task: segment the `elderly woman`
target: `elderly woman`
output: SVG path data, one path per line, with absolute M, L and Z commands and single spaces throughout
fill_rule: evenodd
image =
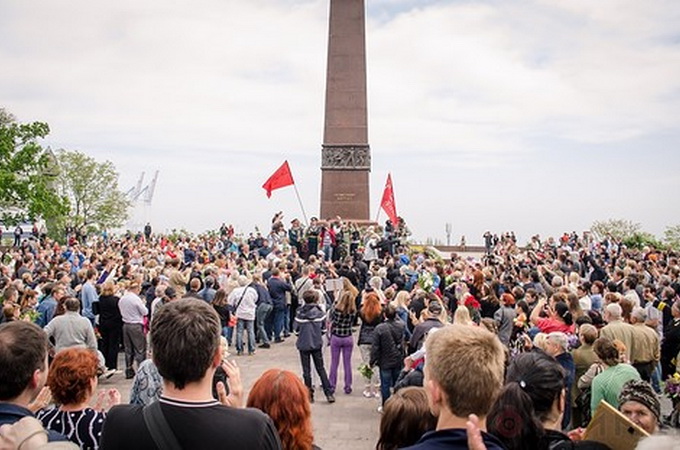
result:
M 594 344 L 594 350 L 599 360 L 604 366 L 604 370 L 594 378 L 592 383 L 591 410 L 591 414 L 594 414 L 601 400 L 603 400 L 613 406 L 618 405 L 618 397 L 622 390 L 625 383 L 631 380 L 640 380 L 640 375 L 634 367 L 628 364 L 620 362 L 620 353 L 613 341 L 606 337 L 599 337 Z
M 658 432 L 660 427 L 661 409 L 659 400 L 652 387 L 649 383 L 641 380 L 631 380 L 624 385 L 618 398 L 619 404 L 619 411 L 651 435 Z
M 98 357 L 94 351 L 83 348 L 69 348 L 58 353 L 50 367 L 47 384 L 57 405 L 53 407 L 39 411 L 37 416 L 45 428 L 60 433 L 84 449 L 97 449 L 106 416 L 103 408 L 93 408 L 89 406 L 91 400 L 97 388 L 97 373 Z M 107 408 L 120 403 L 120 393 L 115 389 L 110 389 L 104 396 L 100 395 L 98 403 L 108 402 Z

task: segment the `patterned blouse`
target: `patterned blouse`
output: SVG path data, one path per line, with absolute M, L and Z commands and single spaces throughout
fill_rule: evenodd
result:
M 90 407 L 80 411 L 61 411 L 58 407 L 54 406 L 38 411 L 37 417 L 46 429 L 60 433 L 65 436 L 71 441 L 79 445 L 81 449 L 98 449 L 103 426 L 106 416 L 105 412 L 96 411 Z
M 130 394 L 130 404 L 145 406 L 159 399 L 163 390 L 163 380 L 157 368 L 151 359 L 147 359 L 140 364 L 134 379 Z
M 340 337 L 346 337 L 351 336 L 352 332 L 352 326 L 356 317 L 356 313 L 344 313 L 337 310 L 333 307 L 331 310 L 330 318 L 331 326 L 331 334 Z

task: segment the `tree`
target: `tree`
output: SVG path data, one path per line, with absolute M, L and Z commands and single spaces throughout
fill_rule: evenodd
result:
M 70 227 L 78 233 L 99 231 L 122 226 L 127 219 L 130 202 L 118 188 L 118 175 L 113 164 L 109 160 L 101 164 L 94 159 L 80 152 L 60 150 L 57 155 L 59 166 L 59 175 L 57 179 L 58 191 L 67 199 L 69 206 L 69 212 L 60 223 L 60 227 Z
M 675 250 L 680 250 L 680 224 L 676 225 L 667 227 L 664 232 L 664 243 Z
M 617 241 L 622 241 L 631 238 L 635 235 L 640 232 L 640 223 L 635 223 L 629 220 L 617 219 L 609 219 L 604 221 L 596 221 L 591 225 L 591 230 L 598 238 L 603 239 L 606 237 L 610 237 Z
M 642 249 L 645 247 L 650 247 L 656 249 L 663 249 L 664 245 L 652 234 L 644 231 L 640 231 L 635 233 L 621 242 L 629 248 Z
M 66 203 L 53 189 L 51 183 L 54 177 L 51 153 L 40 146 L 37 141 L 49 134 L 49 127 L 46 123 L 36 122 L 26 124 L 18 123 L 12 114 L 0 107 L 0 207 L 2 211 L 0 219 L 7 225 L 40 218 L 46 219 L 59 216 L 66 211 Z

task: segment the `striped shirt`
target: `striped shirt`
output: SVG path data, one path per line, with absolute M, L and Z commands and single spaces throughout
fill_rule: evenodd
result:
M 53 407 L 41 410 L 37 413 L 37 417 L 46 429 L 60 433 L 65 436 L 72 442 L 76 443 L 82 449 L 98 449 L 101 435 L 106 416 L 106 412 L 98 412 L 91 408 L 86 408 L 80 411 L 63 411 L 56 407 Z
M 630 380 L 639 380 L 640 376 L 637 370 L 629 364 L 620 363 L 615 366 L 608 367 L 593 379 L 591 395 L 591 411 L 593 415 L 601 400 L 605 401 L 615 408 L 618 406 L 618 397 L 625 383 Z

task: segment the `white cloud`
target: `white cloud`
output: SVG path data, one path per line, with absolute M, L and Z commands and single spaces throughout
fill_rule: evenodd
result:
M 466 234 L 470 243 L 486 228 L 515 229 L 520 235 L 556 233 L 586 227 L 594 220 L 615 214 L 640 221 L 657 234 L 667 224 L 680 222 L 680 211 L 671 194 L 680 191 L 677 126 L 680 106 L 680 4 L 671 0 L 636 1 L 534 0 L 503 2 L 369 0 L 367 24 L 369 131 L 374 160 L 371 188 L 374 217 L 387 171 L 393 172 L 398 207 L 419 237 L 443 235 L 444 223 L 453 220 L 455 233 Z M 151 215 L 159 228 L 184 227 L 201 230 L 229 220 L 245 228 L 267 224 L 273 211 L 284 208 L 289 216 L 301 215 L 293 191 L 283 189 L 268 201 L 259 186 L 284 158 L 289 160 L 309 217 L 318 211 L 327 34 L 328 0 L 257 0 L 93 3 L 82 0 L 59 2 L 4 1 L 0 27 L 0 103 L 24 121 L 45 120 L 53 129 L 47 144 L 80 150 L 113 161 L 121 172 L 121 186 L 133 186 L 141 171 L 162 171 Z M 635 179 L 634 202 L 622 201 L 613 184 Z M 568 214 L 555 213 L 560 196 L 570 197 Z M 626 162 L 642 151 L 650 151 L 650 158 Z M 530 201 L 538 213 L 527 215 L 526 204 Z

